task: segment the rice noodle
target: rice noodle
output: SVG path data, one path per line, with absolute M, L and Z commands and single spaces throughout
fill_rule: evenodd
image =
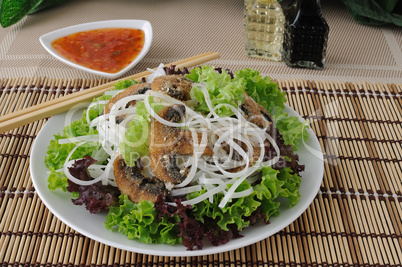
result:
M 197 87 L 200 88 L 200 89 L 203 94 L 207 105 L 210 111 L 210 115 L 209 113 L 207 117 L 209 117 L 213 116 L 217 118 L 219 117 L 215 112 L 215 110 L 218 108 L 213 108 L 212 103 L 210 98 L 209 93 L 205 85 L 203 84 L 196 84 Z
M 109 184 L 115 186 L 113 170 L 113 162 L 119 154 L 119 145 L 122 140 L 124 140 L 124 135 L 130 122 L 135 118 L 136 112 L 136 108 L 130 107 L 126 105 L 132 101 L 144 100 L 145 96 L 143 95 L 133 95 L 122 98 L 113 105 L 109 113 L 101 115 L 89 122 L 89 116 L 87 111 L 87 119 L 90 128 L 96 128 L 99 134 L 95 135 L 77 137 L 59 140 L 59 144 L 71 143 L 75 143 L 76 145 L 67 157 L 64 165 L 63 170 L 68 179 L 79 185 L 90 185 L 101 181 L 103 185 Z M 94 179 L 87 181 L 80 180 L 71 175 L 68 168 L 71 167 L 75 160 L 70 160 L 73 153 L 81 146 L 90 142 L 98 142 L 101 146 L 100 150 L 94 151 L 93 156 L 94 159 L 102 162 L 107 160 L 107 165 L 98 165 L 94 164 L 89 166 L 88 170 Z M 101 104 L 105 104 L 109 101 L 98 101 L 91 104 L 88 108 Z M 125 116 L 121 123 L 117 124 L 117 118 L 124 115 Z
M 58 142 L 60 144 L 75 143 L 85 141 L 97 141 L 98 139 L 98 135 L 87 135 L 85 136 L 69 137 L 70 138 L 59 139 Z
M 149 99 L 150 95 L 151 95 L 150 90 L 145 93 L 146 97 L 144 101 L 145 106 L 148 112 L 154 119 L 163 124 L 170 127 L 183 127 L 187 126 L 187 124 L 186 122 L 178 123 L 168 121 L 159 116 L 153 109 L 150 104 Z
M 183 205 L 194 205 L 212 196 L 221 192 L 226 188 L 227 184 L 225 183 L 222 184 L 209 190 L 205 193 L 195 198 L 189 200 L 183 201 L 182 202 Z M 169 203 L 168 201 L 168 204 L 175 206 L 175 203 Z
M 248 176 L 244 175 L 242 176 L 236 180 L 225 195 L 224 197 L 218 206 L 221 208 L 225 207 L 227 202 L 231 199 L 234 193 L 237 188 L 247 177 Z
M 202 189 L 201 185 L 193 185 L 195 186 L 183 187 L 185 188 L 172 189 L 170 193 L 171 196 L 177 196 L 189 194 L 189 193 L 201 191 Z
M 63 170 L 68 179 L 75 183 L 79 185 L 90 185 L 95 183 L 101 180 L 103 178 L 98 178 L 88 181 L 84 181 L 76 178 L 72 175 L 70 173 L 68 169 L 69 168 L 73 166 L 74 160 L 69 161 L 74 152 L 81 146 L 87 143 L 88 143 L 88 141 L 84 141 L 75 146 L 70 152 L 67 157 L 64 165 Z
M 126 105 L 132 101 L 140 100 L 144 100 L 145 99 L 145 95 L 141 94 L 136 94 L 138 95 L 130 95 L 123 98 L 119 100 L 111 107 L 110 112 L 111 113 L 115 110 L 121 109 L 121 108 L 125 107 Z
M 160 64 L 156 70 L 155 70 L 148 68 L 146 69 L 152 73 L 146 79 L 148 83 L 151 83 L 155 77 L 166 75 L 166 72 L 164 70 L 164 65 L 165 64 L 161 63 Z

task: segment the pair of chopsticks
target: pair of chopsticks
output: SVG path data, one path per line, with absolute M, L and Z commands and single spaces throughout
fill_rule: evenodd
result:
M 117 80 L 98 86 L 83 90 L 67 95 L 27 108 L 11 113 L 5 115 L 0 117 L 0 134 L 13 129 L 60 113 L 65 112 L 78 105 L 90 102 L 94 98 L 100 96 L 105 92 L 113 89 L 114 84 L 118 81 L 122 80 L 131 79 L 139 81 L 144 77 L 150 76 L 151 72 L 149 71 L 145 71 L 140 73 Z M 189 68 L 200 65 L 208 61 L 216 59 L 220 57 L 219 53 L 208 52 L 203 54 L 202 54 L 174 62 L 164 65 L 167 67 L 174 65 L 176 69 Z

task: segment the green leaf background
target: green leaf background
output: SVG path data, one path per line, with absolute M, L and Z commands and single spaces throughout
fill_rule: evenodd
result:
M 8 27 L 16 23 L 26 16 L 26 15 L 34 13 L 44 9 L 60 5 L 68 0 L 17 0 L 19 1 L 13 0 L 0 0 L 0 6 L 1 4 L 0 13 L 0 23 L 3 28 Z

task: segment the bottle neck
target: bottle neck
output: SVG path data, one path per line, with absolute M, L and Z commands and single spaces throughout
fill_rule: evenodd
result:
M 306 15 L 320 15 L 321 13 L 321 11 L 320 0 L 298 0 L 298 2 L 299 8 L 302 13 Z

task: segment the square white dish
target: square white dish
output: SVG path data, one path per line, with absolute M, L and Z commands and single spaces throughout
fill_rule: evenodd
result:
M 151 47 L 153 36 L 153 30 L 150 22 L 145 20 L 110 20 L 106 21 L 100 21 L 81 24 L 59 29 L 42 35 L 39 39 L 43 47 L 53 56 L 64 63 L 83 71 L 100 76 L 112 79 L 114 79 L 123 75 L 141 61 Z M 140 29 L 144 31 L 144 44 L 142 50 L 134 60 L 130 64 L 120 71 L 116 73 L 109 73 L 91 69 L 73 62 L 61 55 L 52 47 L 51 43 L 57 39 L 74 33 L 98 29 L 102 29 L 103 28 L 127 28 Z

